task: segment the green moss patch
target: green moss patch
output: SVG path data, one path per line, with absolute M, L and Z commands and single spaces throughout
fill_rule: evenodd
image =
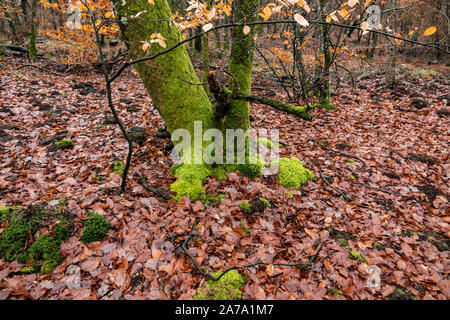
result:
M 333 295 L 343 295 L 343 292 L 334 288 L 330 287 L 327 288 L 327 293 Z
M 42 273 L 51 273 L 56 266 L 61 263 L 60 246 L 61 242 L 67 240 L 71 235 L 73 228 L 72 217 L 70 212 L 66 211 L 64 206 L 60 205 L 54 210 L 49 209 L 43 204 L 29 206 L 24 209 L 17 207 L 0 207 L 0 211 L 2 220 L 8 220 L 8 228 L 0 235 L 0 258 L 5 261 L 9 261 L 17 260 L 22 263 L 26 263 L 27 267 L 23 272 L 27 273 L 39 271 Z M 42 235 L 33 241 L 33 235 L 41 228 L 49 229 L 52 225 L 54 228 L 48 233 Z
M 193 300 L 238 300 L 242 299 L 242 289 L 244 284 L 246 280 L 244 276 L 234 269 L 228 272 L 217 281 L 209 280 L 205 282 L 202 286 L 198 288 L 196 293 Z M 215 278 L 222 274 L 222 271 L 218 271 L 212 274 Z
M 259 156 L 259 155 L 254 158 L 251 157 L 253 156 L 247 156 L 246 159 L 245 164 L 239 164 L 238 163 L 237 168 L 244 176 L 254 178 L 260 177 L 264 168 L 265 168 L 265 163 L 263 158 Z
M 114 161 L 111 166 L 113 172 L 119 174 L 119 175 L 123 175 L 125 168 L 125 164 L 121 161 Z
M 53 145 L 57 148 L 62 150 L 69 149 L 73 149 L 73 148 L 75 145 L 73 141 L 69 139 L 61 139 L 63 140 L 56 141 Z
M 95 212 L 92 211 L 87 214 L 88 219 L 82 222 L 85 227 L 81 239 L 82 242 L 86 242 L 88 243 L 96 241 L 102 241 L 106 235 L 106 234 L 111 227 L 111 223 L 102 216 Z
M 349 257 L 349 258 L 353 260 L 357 260 L 358 263 L 362 263 L 361 262 L 365 263 L 367 262 L 365 258 L 360 252 L 356 251 L 351 251 Z
M 287 188 L 299 189 L 301 185 L 305 185 L 308 180 L 315 180 L 316 178 L 314 174 L 303 166 L 300 160 L 294 157 L 289 158 L 281 158 L 272 162 L 271 166 L 279 166 L 278 179 L 279 183 Z
M 282 146 L 281 144 L 277 142 L 273 142 L 269 139 L 265 138 L 259 138 L 258 137 L 257 142 L 259 145 L 263 145 L 270 149 L 271 149 L 276 146 L 280 147 Z

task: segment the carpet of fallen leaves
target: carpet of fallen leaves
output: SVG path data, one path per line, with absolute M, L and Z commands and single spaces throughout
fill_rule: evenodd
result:
M 22 264 L 0 262 L 0 299 L 191 299 L 199 285 L 204 281 L 180 246 L 197 222 L 194 240 L 189 243 L 189 252 L 207 272 L 260 261 L 275 263 L 308 262 L 313 256 L 315 263 L 311 270 L 280 266 L 260 266 L 242 270 L 247 279 L 243 292 L 243 299 L 395 299 L 397 287 L 419 299 L 450 299 L 449 264 L 449 199 L 448 116 L 449 94 L 448 79 L 422 80 L 403 79 L 394 87 L 386 87 L 383 73 L 361 80 L 362 89 L 355 90 L 341 86 L 333 97 L 335 111 L 313 110 L 314 121 L 308 122 L 260 105 L 252 105 L 252 126 L 256 128 L 278 128 L 286 146 L 281 149 L 282 156 L 296 156 L 321 179 L 295 191 L 285 189 L 272 177 L 249 179 L 236 172 L 221 181 L 211 178 L 206 186 L 209 193 L 227 195 L 221 202 L 207 206 L 186 200 L 163 202 L 143 188 L 133 173 L 138 172 L 146 178 L 149 185 L 167 188 L 174 180 L 170 173 L 170 140 L 156 137 L 157 129 L 164 126 L 138 77 L 130 71 L 113 85 L 114 101 L 127 128 L 146 126 L 148 137 L 141 147 L 136 145 L 126 195 L 116 195 L 122 177 L 112 172 L 111 162 L 126 158 L 127 146 L 117 125 L 102 125 L 109 113 L 106 103 L 101 75 L 95 73 L 56 75 L 37 69 L 16 70 L 27 60 L 5 58 L 0 61 L 0 205 L 26 205 L 46 201 L 53 206 L 58 199 L 67 198 L 70 211 L 76 216 L 74 234 L 60 247 L 64 262 L 50 275 L 19 275 Z M 105 217 L 114 225 L 104 241 L 90 244 L 80 243 L 81 223 L 92 209 Z M 241 215 L 238 204 L 261 196 L 270 201 L 272 207 L 248 217 Z M 51 150 L 47 143 L 54 136 L 71 138 L 76 144 L 73 150 Z M 371 264 L 381 269 L 380 288 L 368 289 L 368 268 Z M 258 77 L 257 86 L 269 88 L 259 94 L 283 99 L 281 91 Z M 78 287 L 69 286 L 78 267 L 81 281 Z M 351 251 L 360 253 L 367 262 L 351 259 Z M 294 194 L 293 200 L 287 196 L 288 190 Z

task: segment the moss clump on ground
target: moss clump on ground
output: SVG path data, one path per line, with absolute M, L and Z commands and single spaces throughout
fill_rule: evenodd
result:
M 194 300 L 238 300 L 242 299 L 242 291 L 243 285 L 246 280 L 244 276 L 234 269 L 228 272 L 217 281 L 209 280 L 204 283 L 197 291 L 195 297 L 194 295 Z M 215 278 L 222 274 L 222 271 L 218 271 L 212 274 Z
M 0 222 L 2 222 L 4 220 L 9 218 L 10 216 L 15 214 L 21 210 L 20 206 L 2 206 L 4 207 L 0 207 Z
M 221 194 L 215 195 L 209 194 L 206 196 L 205 205 L 210 205 L 218 203 L 220 203 L 222 199 L 225 199 L 225 194 Z
M 259 138 L 258 137 L 257 142 L 259 145 L 263 145 L 270 149 L 271 149 L 276 146 L 280 147 L 281 145 L 280 143 L 276 142 L 275 143 L 270 140 L 271 139 L 263 138 Z
M 290 192 L 287 192 L 286 194 L 288 198 L 289 199 L 293 199 L 294 195 Z
M 9 221 L 9 225 L 7 229 L 3 232 L 0 238 L 0 258 L 8 262 L 17 259 L 20 254 L 25 246 L 31 235 L 36 232 L 36 227 L 32 224 L 28 222 L 23 221 L 16 217 L 12 217 Z
M 355 240 L 355 237 L 353 236 L 349 233 L 345 231 L 336 230 L 330 227 L 328 227 L 327 230 L 329 233 L 331 237 L 332 237 L 338 241 L 342 247 L 347 247 L 348 245 L 348 240 Z
M 378 242 L 373 242 L 372 245 L 373 248 L 379 250 L 381 250 L 385 249 L 385 246 Z
M 249 203 L 245 201 L 246 202 L 242 202 L 239 206 L 241 210 L 241 212 L 245 215 L 250 215 L 252 212 L 250 208 L 250 204 Z
M 111 166 L 113 172 L 119 174 L 119 175 L 123 175 L 125 168 L 125 164 L 121 161 L 114 161 Z
M 239 164 L 237 165 L 237 169 L 239 169 L 244 176 L 254 178 L 260 177 L 264 168 L 265 168 L 265 164 L 264 159 L 262 159 L 258 154 L 258 156 L 254 158 L 250 156 L 247 156 L 246 159 L 245 164 Z
M 357 263 L 364 262 L 362 263 L 367 263 L 366 259 L 365 258 L 360 252 L 356 251 L 351 251 L 349 257 L 349 258 L 353 260 L 357 260 L 359 262 Z
M 330 287 L 327 288 L 327 293 L 331 294 L 332 295 L 343 295 L 343 292 L 334 288 Z
M 259 200 L 262 201 L 267 208 L 271 208 L 271 205 L 269 201 L 264 198 L 260 197 Z
M 61 242 L 67 240 L 72 233 L 73 225 L 70 214 L 64 210 L 65 205 L 65 201 L 60 201 L 60 205 L 55 210 L 51 210 L 43 205 L 32 205 L 25 209 L 18 207 L 0 207 L 1 218 L 8 220 L 8 228 L 4 231 L 0 237 L 0 258 L 6 261 L 12 261 L 17 259 L 21 263 L 27 263 L 27 267 L 20 271 L 23 273 L 30 273 L 39 271 L 42 273 L 51 273 L 56 266 L 61 263 L 60 246 Z M 27 243 L 33 241 L 33 235 L 39 228 L 47 228 L 56 224 L 56 225 L 50 232 L 39 237 L 26 249 Z
M 102 216 L 95 212 L 88 212 L 87 216 L 88 216 L 87 220 L 83 221 L 83 223 L 85 226 L 81 239 L 82 242 L 87 242 L 102 241 L 104 238 L 107 232 L 111 227 L 111 223 Z
M 301 185 L 305 185 L 308 180 L 315 180 L 316 178 L 314 174 L 303 166 L 300 160 L 294 157 L 289 158 L 281 158 L 272 162 L 270 166 L 279 166 L 278 180 L 280 184 L 288 188 L 299 189 Z
M 404 288 L 400 287 L 398 287 L 393 293 L 388 296 L 387 297 L 388 300 L 418 300 L 417 296 L 410 292 Z
M 73 141 L 69 139 L 64 139 L 54 142 L 54 146 L 59 149 L 63 150 L 68 149 L 73 149 L 74 145 L 75 145 Z
M 55 237 L 48 234 L 44 234 L 37 238 L 26 252 L 21 258 L 21 260 L 29 261 L 31 260 L 33 264 L 33 270 L 36 270 L 36 265 L 41 267 L 39 269 L 42 274 L 50 273 L 60 264 L 62 260 L 60 252 L 60 247 L 61 239 L 55 235 Z

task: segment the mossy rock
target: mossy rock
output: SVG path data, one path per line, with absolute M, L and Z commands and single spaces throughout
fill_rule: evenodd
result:
M 95 212 L 92 211 L 87 214 L 88 219 L 82 222 L 85 227 L 81 239 L 82 242 L 86 242 L 88 243 L 96 241 L 102 241 L 106 235 L 106 234 L 111 227 L 111 223 L 102 216 Z
M 142 146 L 147 139 L 147 133 L 145 129 L 146 128 L 137 127 L 133 127 L 129 130 L 128 134 L 131 140 L 141 146 Z
M 73 141 L 69 139 L 63 139 L 58 141 L 57 141 L 53 143 L 54 147 L 58 149 L 64 150 L 69 149 L 73 149 L 75 145 Z
M 245 201 L 240 204 L 239 206 L 243 214 L 249 216 L 257 212 L 263 212 L 267 208 L 265 207 L 270 207 L 270 203 L 265 199 L 261 198 L 257 198 L 249 202 Z
M 288 188 L 299 189 L 302 185 L 306 184 L 308 180 L 315 180 L 316 178 L 314 174 L 310 171 L 304 167 L 299 159 L 295 157 L 289 158 L 281 158 L 272 162 L 270 166 L 279 166 L 278 180 L 280 184 Z
M 242 299 L 242 289 L 244 284 L 246 280 L 244 276 L 234 269 L 228 272 L 217 281 L 209 280 L 205 282 L 202 286 L 198 288 L 196 293 L 193 300 L 238 300 Z M 215 278 L 222 274 L 222 271 L 218 271 L 212 274 Z
M 397 288 L 393 293 L 388 296 L 387 297 L 388 300 L 418 300 L 417 296 L 416 296 L 404 288 L 400 287 L 397 287 Z

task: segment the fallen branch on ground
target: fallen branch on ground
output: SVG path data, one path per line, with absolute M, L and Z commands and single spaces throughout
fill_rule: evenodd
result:
M 146 190 L 154 194 L 159 197 L 163 198 L 165 200 L 170 200 L 170 195 L 165 189 L 158 187 L 154 187 L 149 185 L 143 176 L 136 172 L 135 171 L 134 176 L 138 178 L 139 182 L 144 188 Z
M 25 64 L 27 65 L 23 65 L 20 67 L 16 69 L 19 70 L 26 67 L 33 67 L 41 70 L 44 71 L 48 72 L 55 75 L 61 76 L 65 76 L 64 74 L 58 73 L 47 69 L 36 65 L 30 64 Z
M 329 256 L 326 256 L 323 260 L 317 261 L 318 256 L 323 247 L 323 243 L 320 244 L 315 254 L 311 257 L 307 263 L 302 262 L 289 264 L 290 263 L 275 263 L 263 262 L 261 261 L 251 264 L 239 266 L 233 266 L 223 271 L 219 276 L 215 277 L 208 273 L 202 270 L 202 269 L 198 264 L 194 258 L 188 251 L 186 247 L 193 235 L 189 234 L 188 238 L 181 244 L 183 250 L 193 263 L 199 273 L 204 276 L 214 281 L 220 280 L 224 275 L 230 271 L 238 269 L 244 269 L 262 265 L 284 266 L 291 267 L 297 267 L 302 270 L 311 270 L 316 263 L 321 262 Z

